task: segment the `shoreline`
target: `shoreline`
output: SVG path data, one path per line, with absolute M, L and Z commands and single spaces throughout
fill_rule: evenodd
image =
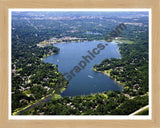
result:
M 84 43 L 88 42 L 101 41 L 109 43 L 115 42 L 116 43 L 124 43 L 119 40 L 113 40 L 112 42 L 108 42 L 105 40 L 89 40 L 87 41 L 77 41 L 65 42 L 61 42 L 52 44 L 52 45 L 61 44 L 74 43 Z
M 125 85 L 125 84 L 119 81 L 118 81 L 110 75 L 110 70 L 98 71 L 94 68 L 93 67 L 93 71 L 97 72 L 98 74 L 98 72 L 108 76 L 109 77 L 113 80 L 115 81 L 113 82 L 115 82 L 119 85 L 124 87 Z M 107 72 L 108 72 L 108 73 L 107 74 Z
M 54 89 L 52 92 L 52 93 L 49 94 L 40 98 L 41 99 L 35 100 L 35 101 L 28 104 L 27 106 L 20 108 L 15 109 L 14 112 L 12 112 L 13 117 L 15 115 L 20 115 L 18 114 L 22 112 L 23 111 L 24 111 L 29 108 L 30 110 L 30 106 L 31 107 L 35 105 L 39 105 L 37 104 L 44 101 L 48 98 L 50 98 L 54 97 L 55 91 Z M 44 55 L 46 56 L 39 59 L 42 61 L 44 61 L 42 60 L 49 56 L 56 54 L 60 53 L 59 52 L 57 53 L 53 52 L 50 54 Z M 62 89 L 61 87 L 60 93 L 56 94 L 58 95 L 62 96 L 60 94 L 67 89 L 65 88 L 67 87 L 63 87 Z M 54 65 L 53 63 L 52 65 Z
M 60 52 L 57 53 L 53 52 L 50 54 L 45 55 L 45 57 L 40 58 L 41 61 L 47 57 L 55 54 L 58 54 Z
M 100 73 L 103 73 L 104 75 L 106 75 L 115 81 L 114 82 L 116 82 L 117 84 L 121 86 L 124 86 L 124 84 L 123 83 L 119 82 L 115 78 L 112 78 L 112 76 L 110 76 L 110 71 L 108 69 L 109 73 L 107 73 L 107 70 L 104 71 L 97 71 L 93 68 L 93 71 L 95 71 L 95 72 L 100 72 Z M 40 58 L 41 61 L 43 61 L 43 59 L 45 59 L 46 57 L 51 56 L 51 55 L 58 54 L 61 51 L 59 50 L 59 52 L 55 53 L 54 52 L 50 54 L 45 55 L 45 57 L 42 58 Z M 66 43 L 67 44 L 67 43 L 81 43 L 78 41 L 78 42 L 63 42 L 63 43 L 56 43 L 56 44 L 65 44 Z M 61 95 L 61 93 L 63 93 L 66 90 L 67 87 L 62 88 L 62 90 L 60 92 L 59 95 Z M 123 42 L 119 42 L 120 41 L 114 40 L 112 42 L 109 42 L 109 43 L 112 43 L 112 42 L 119 44 L 119 43 L 123 43 Z M 106 42 L 105 40 L 92 40 L 92 41 L 88 41 L 88 42 L 92 42 L 92 41 L 103 41 Z M 82 42 L 82 43 L 86 43 L 86 42 Z M 93 95 L 92 93 L 91 95 Z M 108 43 L 108 42 L 107 42 Z M 53 44 L 54 45 L 54 44 Z M 119 51 L 120 52 L 120 51 Z M 53 64 L 54 65 L 54 64 Z M 103 92 L 102 93 L 103 93 Z

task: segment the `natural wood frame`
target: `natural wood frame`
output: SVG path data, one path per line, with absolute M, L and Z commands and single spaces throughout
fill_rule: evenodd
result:
M 139 128 L 137 127 L 144 128 L 149 128 L 151 127 L 156 128 L 160 127 L 160 117 L 159 119 L 160 111 L 160 86 L 159 88 L 160 82 L 159 75 L 160 70 L 159 63 L 160 65 L 160 60 L 158 55 L 160 55 L 159 45 L 160 41 L 160 16 L 159 18 L 160 12 L 160 1 L 158 0 L 113 0 L 115 1 L 107 0 L 69 0 L 40 0 L 0 0 L 0 87 L 1 85 L 0 92 L 0 128 L 29 128 L 44 127 L 48 128 L 53 127 L 64 127 L 68 128 L 72 127 L 81 128 L 85 127 L 89 128 L 100 127 L 104 128 L 107 127 L 118 128 L 126 127 Z M 8 118 L 8 76 L 9 78 L 8 69 L 8 44 L 9 40 L 8 39 L 9 33 L 8 29 L 9 25 L 8 18 L 8 14 L 9 8 L 151 8 L 152 10 L 152 119 L 150 120 L 66 120 L 10 120 Z

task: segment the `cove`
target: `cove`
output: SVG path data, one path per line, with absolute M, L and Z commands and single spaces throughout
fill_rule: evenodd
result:
M 69 84 L 66 89 L 61 95 L 64 97 L 65 96 L 87 95 L 96 93 L 100 93 L 106 91 L 113 90 L 117 90 L 122 91 L 122 86 L 118 85 L 116 82 L 106 75 L 92 70 L 93 66 L 93 65 L 98 64 L 103 60 L 106 58 L 110 59 L 111 58 L 119 58 L 121 57 L 118 48 L 119 50 L 117 43 L 113 42 L 111 42 L 102 50 L 100 54 L 97 55 L 94 59 L 89 62 L 91 63 L 87 63 L 86 67 L 78 73 L 69 82 Z M 82 60 L 82 56 L 86 56 L 88 54 L 87 51 L 97 47 L 98 44 L 101 43 L 105 45 L 107 43 L 104 41 L 90 41 L 88 42 L 77 42 L 65 43 L 55 44 L 53 45 L 59 48 L 60 48 L 60 52 L 57 54 L 52 55 L 45 58 L 42 60 L 46 63 L 51 63 L 55 65 L 57 64 L 58 66 L 58 70 L 64 74 L 65 73 L 70 72 L 73 68 L 75 66 L 79 63 L 80 60 Z

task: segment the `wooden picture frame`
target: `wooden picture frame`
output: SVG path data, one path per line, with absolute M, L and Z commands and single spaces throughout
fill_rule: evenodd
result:
M 160 4 L 159 0 L 143 0 L 139 1 L 137 0 L 133 1 L 123 0 L 115 0 L 114 2 L 109 0 L 103 1 L 98 1 L 90 0 L 92 1 L 76 0 L 71 1 L 61 0 L 52 0 L 54 1 L 46 0 L 34 0 L 36 1 L 31 0 L 27 1 L 23 0 L 9 0 L 3 1 L 5 0 L 0 0 L 0 57 L 0 86 L 1 84 L 0 93 L 0 102 L 1 100 L 0 109 L 0 127 L 5 128 L 9 128 L 13 127 L 19 128 L 23 127 L 24 128 L 31 127 L 29 128 L 42 127 L 48 127 L 46 128 L 55 127 L 68 127 L 66 128 L 74 127 L 78 128 L 85 127 L 113 127 L 132 127 L 149 128 L 151 127 L 156 128 L 160 127 L 160 121 L 159 117 L 160 113 L 160 92 L 159 83 L 160 85 L 159 73 L 160 69 L 158 64 L 160 60 L 158 56 L 160 51 L 158 49 L 160 45 L 158 44 L 160 40 L 159 34 L 160 34 L 159 24 L 160 20 L 159 16 L 160 14 Z M 152 55 L 152 76 L 152 98 L 152 119 L 150 120 L 139 119 L 129 120 L 104 120 L 106 119 L 98 120 L 66 120 L 68 119 L 60 120 L 9 120 L 9 107 L 8 109 L 9 104 L 8 100 L 9 96 L 9 92 L 8 88 L 9 82 L 9 68 L 8 70 L 9 65 L 8 61 L 9 55 L 9 22 L 8 18 L 9 14 L 9 9 L 12 8 L 41 8 L 98 8 L 106 8 L 104 9 L 111 8 L 140 8 L 138 9 L 145 8 L 150 8 L 152 11 Z

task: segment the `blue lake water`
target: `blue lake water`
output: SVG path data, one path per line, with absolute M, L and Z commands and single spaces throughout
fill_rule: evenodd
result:
M 93 65 L 98 64 L 103 60 L 106 58 L 110 58 L 114 57 L 115 58 L 121 58 L 118 48 L 117 44 L 114 42 L 110 42 L 104 49 L 100 51 L 101 52 L 89 61 L 91 62 L 87 64 L 84 69 L 83 69 L 78 73 L 74 73 L 75 75 L 69 82 L 69 84 L 65 91 L 60 95 L 64 96 L 62 97 L 67 96 L 86 95 L 96 93 L 98 93 L 111 90 L 117 90 L 122 91 L 122 86 L 121 86 L 117 84 L 109 77 L 108 76 L 98 72 L 92 71 Z M 60 48 L 60 52 L 61 53 L 52 55 L 44 59 L 43 61 L 47 63 L 52 63 L 56 65 L 57 63 L 58 67 L 58 70 L 64 74 L 64 73 L 68 73 L 77 65 L 78 67 L 78 63 L 82 60 L 85 60 L 81 57 L 84 56 L 89 55 L 88 50 L 91 51 L 95 48 L 96 48 L 99 43 L 101 43 L 105 45 L 107 43 L 104 41 L 90 41 L 88 42 L 75 42 L 59 44 L 55 44 L 56 47 Z

